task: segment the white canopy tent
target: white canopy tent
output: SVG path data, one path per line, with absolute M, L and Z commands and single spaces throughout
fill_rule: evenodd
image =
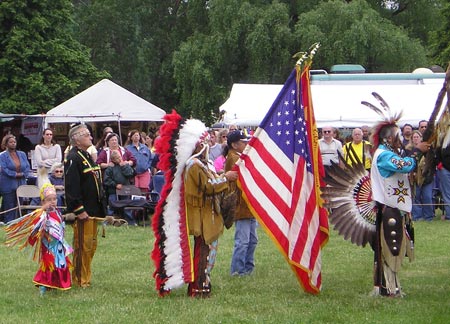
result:
M 165 111 L 154 105 L 107 79 L 103 79 L 97 83 L 68 100 L 47 112 L 45 119 L 45 124 L 54 123 L 96 122 L 109 121 L 148 121 L 162 121 Z
M 409 123 L 416 127 L 420 120 L 429 119 L 445 77 L 445 73 L 420 74 L 406 73 L 372 74 L 311 75 L 311 91 L 315 116 L 318 127 L 328 126 L 352 128 L 367 125 L 371 126 L 381 119 L 378 115 L 365 106 L 361 105 L 361 101 L 367 101 L 379 106 L 371 92 L 377 92 L 383 97 L 394 111 L 404 110 L 399 124 Z M 229 124 L 234 124 L 242 126 L 258 126 L 274 102 L 283 85 L 253 84 L 234 84 L 229 98 L 219 109 L 225 111 L 223 122 Z

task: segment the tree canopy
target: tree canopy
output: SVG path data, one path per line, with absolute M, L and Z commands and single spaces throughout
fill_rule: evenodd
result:
M 99 72 L 89 60 L 89 50 L 74 39 L 67 23 L 71 18 L 71 5 L 69 1 L 63 0 L 43 0 L 37 1 L 15 0 L 5 0 L 0 3 L 0 93 L 0 111 L 7 113 L 36 113 L 45 112 L 108 74 Z
M 214 122 L 218 115 L 218 108 L 227 98 L 233 83 L 283 83 L 296 62 L 291 56 L 297 52 L 307 50 L 313 43 L 320 42 L 321 46 L 315 58 L 313 68 L 329 70 L 332 65 L 342 63 L 362 64 L 368 72 L 409 72 L 418 67 L 442 64 L 448 60 L 448 3 L 443 0 L 391 0 L 336 0 L 324 1 L 302 0 L 108 0 L 39 0 L 5 0 L 0 3 L 0 70 L 0 111 L 5 112 L 20 112 L 31 113 L 45 111 L 93 84 L 108 73 L 113 81 L 168 111 L 175 107 L 183 116 L 200 118 L 208 123 Z
M 416 68 L 428 65 L 426 51 L 418 39 L 410 38 L 404 29 L 396 26 L 390 21 L 382 17 L 363 0 L 356 0 L 349 3 L 338 1 L 323 2 L 317 8 L 299 16 L 299 20 L 296 25 L 295 32 L 296 37 L 303 46 L 319 41 L 321 46 L 313 65 L 319 68 L 326 68 L 336 64 L 355 63 L 363 65 L 367 72 L 410 72 Z

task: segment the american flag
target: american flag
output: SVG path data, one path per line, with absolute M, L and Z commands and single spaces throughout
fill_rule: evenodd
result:
M 320 293 L 321 285 L 321 247 L 328 241 L 328 221 L 326 209 L 321 206 L 320 193 L 320 180 L 323 173 L 323 167 L 318 147 L 318 135 L 314 117 L 309 84 L 309 66 L 302 71 L 294 69 L 272 106 L 247 146 L 237 164 L 239 171 L 238 183 L 252 212 L 284 255 L 305 291 L 314 294 Z

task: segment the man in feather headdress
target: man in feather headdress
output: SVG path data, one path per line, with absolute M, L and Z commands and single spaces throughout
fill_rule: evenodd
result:
M 210 272 L 213 266 L 218 237 L 222 234 L 224 225 L 221 214 L 219 200 L 223 192 L 228 191 L 228 182 L 237 180 L 237 171 L 228 171 L 220 176 L 213 170 L 208 162 L 209 135 L 205 126 L 201 121 L 194 119 L 185 120 L 174 111 L 163 118 L 167 121 L 160 127 L 160 137 L 155 143 L 157 151 L 160 156 L 159 168 L 164 171 L 165 184 L 162 190 L 160 199 L 153 215 L 153 228 L 155 235 L 155 241 L 152 257 L 156 268 L 154 275 L 159 296 L 164 296 L 174 289 L 188 283 L 188 295 L 192 297 L 208 297 L 211 292 Z M 188 235 L 192 235 L 194 239 L 194 248 L 191 253 Z
M 375 127 L 373 134 L 373 142 L 376 149 L 373 158 L 371 173 L 372 196 L 377 205 L 376 228 L 376 236 L 375 241 L 372 245 L 375 253 L 374 268 L 374 288 L 373 295 L 394 296 L 402 296 L 398 274 L 404 255 L 412 256 L 412 231 L 407 230 L 411 224 L 410 214 L 412 205 L 411 190 L 408 178 L 409 172 L 413 171 L 416 165 L 415 159 L 410 157 L 404 157 L 400 155 L 402 143 L 400 136 L 400 130 L 396 123 L 400 115 L 393 117 L 389 116 Z M 427 147 L 427 143 L 422 143 L 418 149 L 425 151 Z

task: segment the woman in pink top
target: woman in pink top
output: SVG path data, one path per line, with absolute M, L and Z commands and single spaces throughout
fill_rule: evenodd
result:
M 121 156 L 123 161 L 125 161 L 133 167 L 136 165 L 136 160 L 134 156 L 125 148 L 119 145 L 119 136 L 114 133 L 110 133 L 106 136 L 105 140 L 107 147 L 99 153 L 96 163 L 100 166 L 102 170 L 106 169 L 109 166 L 115 166 L 110 159 L 111 153 L 113 151 L 118 151 Z

